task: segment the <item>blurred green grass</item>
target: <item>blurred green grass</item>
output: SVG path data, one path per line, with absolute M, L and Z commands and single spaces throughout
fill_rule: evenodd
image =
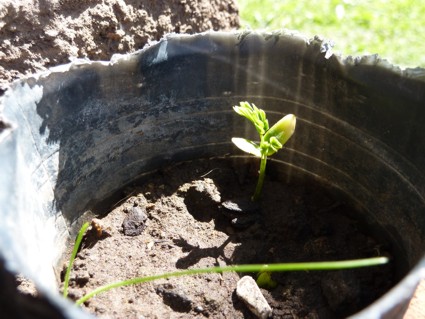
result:
M 425 67 L 425 2 L 414 0 L 378 0 L 374 1 L 366 0 L 321 0 L 236 0 L 239 6 L 242 28 L 274 30 L 284 28 L 297 31 L 309 37 L 316 35 L 335 42 L 334 52 L 349 55 L 377 54 L 393 63 L 403 67 Z

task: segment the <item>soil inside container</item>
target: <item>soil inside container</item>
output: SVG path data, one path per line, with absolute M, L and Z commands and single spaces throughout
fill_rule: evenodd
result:
M 261 200 L 261 215 L 250 225 L 234 224 L 231 217 L 224 214 L 220 203 L 226 200 L 251 196 L 257 180 L 258 162 L 254 160 L 243 163 L 239 160 L 213 159 L 180 164 L 158 171 L 142 183 L 136 184 L 123 195 L 126 199 L 116 205 L 107 215 L 96 222 L 103 232 L 99 237 L 95 226 L 87 233 L 72 269 L 69 293 L 70 298 L 77 299 L 97 287 L 120 280 L 169 272 L 188 268 L 238 264 L 339 260 L 381 256 L 389 256 L 391 261 L 388 265 L 351 270 L 307 272 L 273 273 L 272 278 L 279 284 L 275 289 L 261 290 L 273 310 L 273 318 L 343 318 L 365 307 L 389 290 L 398 279 L 391 244 L 362 222 L 360 211 L 334 192 L 315 181 L 279 181 L 273 171 L 273 162 L 269 164 Z M 100 317 L 121 318 L 256 318 L 235 294 L 236 282 L 246 274 L 225 273 L 177 277 L 114 289 L 88 300 L 82 307 Z M 143 211 L 148 218 L 141 224 L 131 223 L 131 218 Z

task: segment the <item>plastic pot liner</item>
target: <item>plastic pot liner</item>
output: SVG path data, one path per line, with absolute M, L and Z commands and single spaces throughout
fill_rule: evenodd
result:
M 193 35 L 170 35 L 134 54 L 114 56 L 110 62 L 93 62 L 81 60 L 14 82 L 2 97 L 0 107 L 0 256 L 8 272 L 21 273 L 33 280 L 53 305 L 60 307 L 64 317 L 73 318 L 91 317 L 61 298 L 58 292 L 55 268 L 69 240 L 74 237 L 85 211 L 98 209 L 126 185 L 150 172 L 175 162 L 208 157 L 240 155 L 229 140 L 233 136 L 256 137 L 248 122 L 234 114 L 231 107 L 245 100 L 264 108 L 272 123 L 289 112 L 297 115 L 297 130 L 283 152 L 276 153 L 274 160 L 282 175 L 318 179 L 339 190 L 368 213 L 362 218 L 382 229 L 391 240 L 398 254 L 397 259 L 404 261 L 409 272 L 392 290 L 352 318 L 392 318 L 401 317 L 416 286 L 423 274 L 425 242 L 425 73 L 422 68 L 402 70 L 375 56 L 341 58 L 331 54 L 329 43 L 317 38 L 310 40 L 284 31 L 274 33 L 243 32 L 239 33 L 212 32 Z

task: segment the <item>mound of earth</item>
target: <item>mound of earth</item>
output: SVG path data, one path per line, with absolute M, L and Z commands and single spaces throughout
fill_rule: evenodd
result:
M 4 92 L 9 82 L 22 76 L 42 70 L 52 66 L 67 63 L 74 58 L 87 58 L 91 60 L 109 60 L 114 53 L 128 53 L 140 49 L 150 41 L 159 40 L 165 33 L 192 33 L 210 30 L 230 30 L 239 27 L 238 10 L 234 0 L 173 0 L 169 1 L 125 0 L 27 0 L 20 1 L 3 0 L 0 4 L 0 93 Z

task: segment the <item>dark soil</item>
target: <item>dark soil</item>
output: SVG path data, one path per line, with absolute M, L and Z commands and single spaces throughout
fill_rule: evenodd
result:
M 27 74 L 45 70 L 49 67 L 66 63 L 75 58 L 87 58 L 91 60 L 109 60 L 114 53 L 130 53 L 142 48 L 151 41 L 158 40 L 166 33 L 193 33 L 211 30 L 232 30 L 239 27 L 238 9 L 234 0 L 172 0 L 166 1 L 132 0 L 121 1 L 111 0 L 36 0 L 28 1 L 0 0 L 0 95 L 12 80 L 22 77 Z
M 269 164 L 258 218 L 238 219 L 223 213 L 222 201 L 238 198 L 249 198 L 255 186 L 257 161 L 244 164 L 214 159 L 181 164 L 156 173 L 146 182 L 134 186 L 123 202 L 102 218 L 87 236 L 75 262 L 70 283 L 70 297 L 75 299 L 104 284 L 139 276 L 146 276 L 189 268 L 237 264 L 338 260 L 382 256 L 392 257 L 391 246 L 373 233 L 356 217 L 361 214 L 332 191 L 313 181 L 281 181 L 273 179 L 273 163 Z M 101 317 L 122 318 L 255 318 L 235 294 L 236 283 L 244 274 L 224 273 L 173 278 L 115 289 L 92 298 L 83 307 Z M 384 266 L 340 271 L 273 273 L 272 278 L 279 283 L 276 289 L 262 291 L 273 310 L 273 318 L 342 318 L 359 311 L 385 293 L 396 282 L 395 262 Z

